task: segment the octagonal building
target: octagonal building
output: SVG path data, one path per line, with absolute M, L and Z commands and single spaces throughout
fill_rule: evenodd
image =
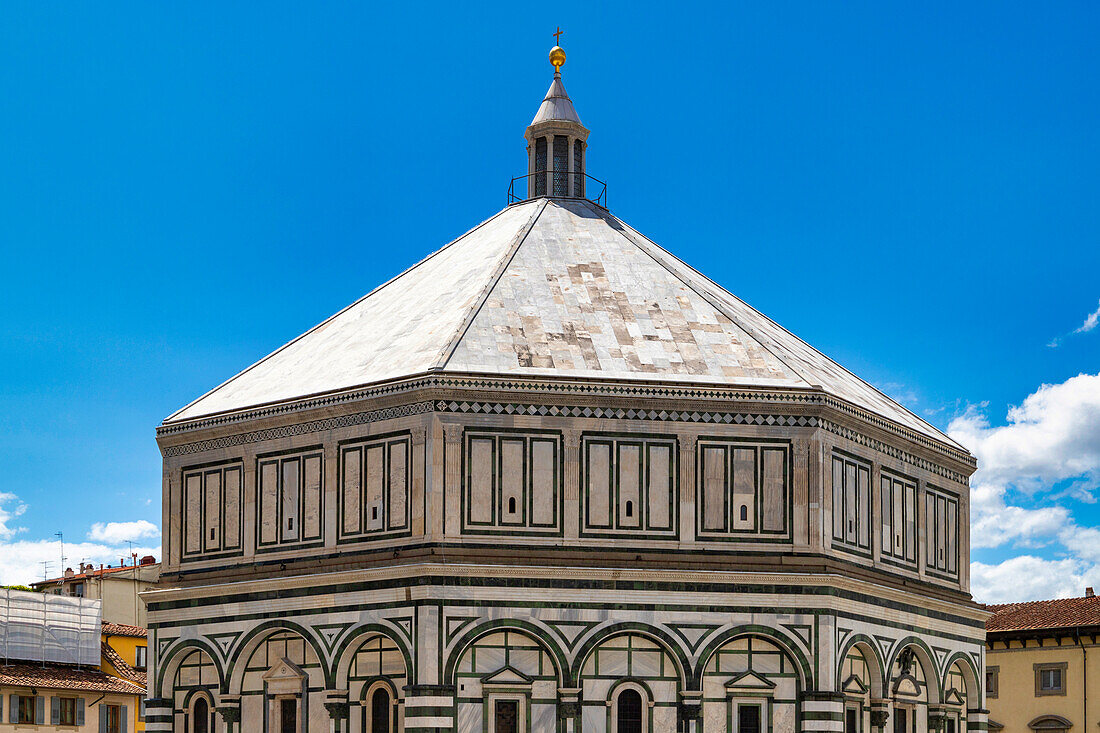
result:
M 189 733 L 374 733 L 446 731 L 465 733 L 733 733 L 983 731 L 984 612 L 969 596 L 969 479 L 976 462 L 964 448 L 611 214 L 600 182 L 587 175 L 587 133 L 561 80 L 564 52 L 554 49 L 554 81 L 526 133 L 528 174 L 515 181 L 510 205 L 332 317 L 170 416 L 156 431 L 163 458 L 163 564 L 161 589 L 145 594 L 151 631 L 147 730 Z

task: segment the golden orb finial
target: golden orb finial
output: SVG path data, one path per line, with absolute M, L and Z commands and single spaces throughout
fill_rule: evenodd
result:
M 550 63 L 554 66 L 556 70 L 560 70 L 560 67 L 566 62 L 566 55 L 563 49 L 559 46 L 555 46 L 550 50 L 549 57 Z
M 554 66 L 556 72 L 560 71 L 560 67 L 565 63 L 566 55 L 564 51 L 560 46 L 560 37 L 563 33 L 559 26 L 554 34 L 556 44 L 551 50 L 549 54 L 550 63 Z

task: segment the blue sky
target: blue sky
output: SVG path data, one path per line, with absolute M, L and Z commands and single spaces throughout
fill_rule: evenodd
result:
M 984 463 L 975 481 L 975 593 L 981 600 L 1079 594 L 1084 583 L 1100 585 L 1100 512 L 1094 496 L 1100 474 L 1100 327 L 1087 327 L 1100 302 L 1100 131 L 1099 7 L 1094 3 L 822 3 L 675 5 L 560 3 L 540 15 L 512 4 L 218 3 L 27 3 L 7 5 L 0 36 L 0 236 L 5 265 L 0 301 L 0 581 L 30 580 L 42 558 L 60 564 L 52 534 L 64 531 L 70 560 L 116 561 L 129 538 L 143 549 L 159 545 L 160 462 L 152 431 L 163 417 L 504 206 L 508 179 L 526 171 L 522 134 L 551 79 L 546 57 L 556 23 L 564 29 L 565 83 L 589 129 L 589 172 L 608 181 L 611 210 L 814 345 L 971 446 Z

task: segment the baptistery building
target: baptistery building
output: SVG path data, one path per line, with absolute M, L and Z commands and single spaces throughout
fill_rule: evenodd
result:
M 160 588 L 145 594 L 150 628 L 148 731 L 183 733 L 373 733 L 449 731 L 464 733 L 919 733 L 984 731 L 984 612 L 969 596 L 969 479 L 976 462 L 962 446 L 674 256 L 609 212 L 603 183 L 588 174 L 588 134 L 561 80 L 564 51 L 554 47 L 554 79 L 526 134 L 527 174 L 513 180 L 508 206 L 390 281 L 165 419 L 156 432 L 163 459 L 163 561 Z M 848 283 L 837 283 L 838 316 Z

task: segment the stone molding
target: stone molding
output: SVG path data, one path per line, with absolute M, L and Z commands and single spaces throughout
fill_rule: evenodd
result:
M 883 454 L 960 484 L 968 486 L 969 478 L 965 475 L 829 420 L 809 415 L 792 415 L 688 409 L 678 410 L 595 407 L 575 405 L 524 404 L 469 400 L 439 400 L 420 402 L 286 426 L 270 428 L 189 443 L 163 447 L 164 457 L 174 457 L 229 447 L 371 423 L 379 421 L 430 413 L 507 415 L 646 421 L 804 428 L 821 428 Z M 462 425 L 444 424 L 445 439 L 454 443 L 453 429 L 461 431 Z
M 775 404 L 824 406 L 852 416 L 887 432 L 897 435 L 969 466 L 976 466 L 976 459 L 966 452 L 896 423 L 821 390 L 753 389 L 719 385 L 707 386 L 673 383 L 587 382 L 568 380 L 479 377 L 462 375 L 448 376 L 430 374 L 413 376 L 396 382 L 285 403 L 227 414 L 162 425 L 157 428 L 157 436 L 162 437 L 364 400 L 405 394 L 420 390 L 491 390 L 600 397 L 695 400 L 713 400 Z

